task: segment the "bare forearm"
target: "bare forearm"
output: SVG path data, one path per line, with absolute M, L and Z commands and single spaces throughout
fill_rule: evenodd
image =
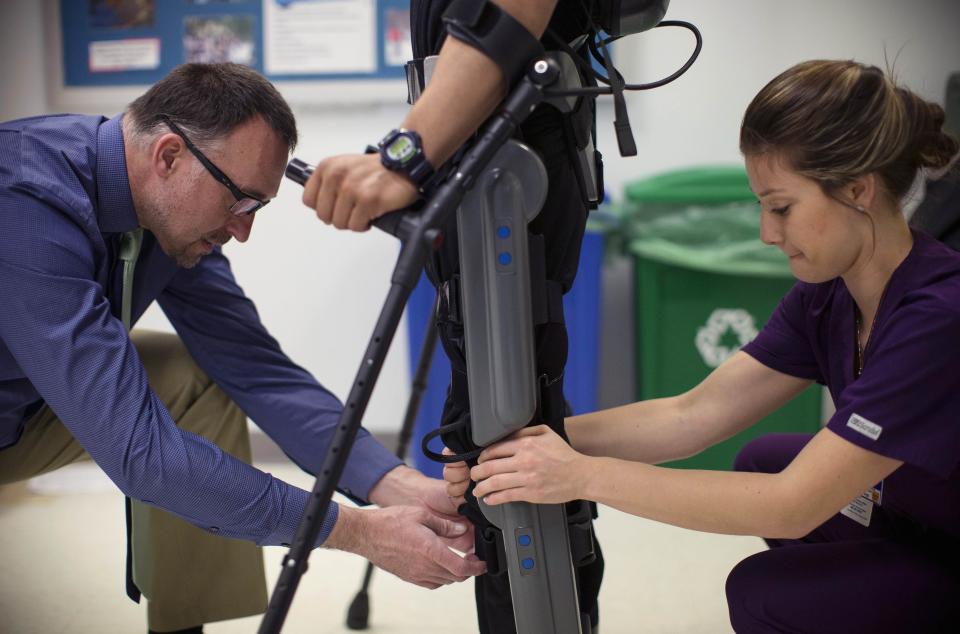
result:
M 566 419 L 565 428 L 573 447 L 581 453 L 593 456 L 605 456 L 652 464 L 688 457 L 700 451 L 703 447 L 685 423 L 685 410 L 682 396 L 638 402 L 623 406 L 577 416 Z
M 359 554 L 367 540 L 367 525 L 362 511 L 345 505 L 341 505 L 336 523 L 329 536 L 323 544 L 323 547 Z
M 404 120 L 402 127 L 416 131 L 421 135 L 425 154 L 433 166 L 441 165 L 459 148 L 491 113 L 504 96 L 501 73 L 497 64 L 473 48 L 453 38 L 447 38 L 430 86 Z
M 369 498 L 371 502 L 381 507 L 393 506 L 400 504 L 415 504 L 420 498 L 420 492 L 429 484 L 429 479 L 421 473 L 404 465 L 400 465 L 385 474 L 370 491 Z
M 689 529 L 723 534 L 760 536 L 774 538 L 798 538 L 810 531 L 809 519 L 793 504 L 782 479 L 776 474 L 671 469 L 607 458 L 588 458 L 589 466 L 583 470 L 582 497 L 610 506 L 631 514 Z
M 505 85 L 500 67 L 478 50 L 452 37 L 448 37 L 443 46 L 430 85 L 403 122 L 403 127 L 417 131 L 422 137 L 425 155 L 434 166 L 442 164 L 459 148 L 492 112 L 505 95 Z M 516 19 L 537 37 L 543 35 L 557 0 L 498 0 L 497 4 Z
M 641 402 L 568 419 L 565 426 L 575 449 L 588 455 L 608 456 L 652 464 L 693 455 L 730 437 L 753 424 L 800 393 L 811 382 L 771 370 L 745 353 L 738 352 L 691 390 L 678 396 Z

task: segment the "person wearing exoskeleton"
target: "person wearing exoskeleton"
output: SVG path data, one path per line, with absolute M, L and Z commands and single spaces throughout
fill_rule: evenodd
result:
M 315 208 L 320 219 L 339 228 L 365 230 L 372 220 L 391 210 L 407 207 L 451 172 L 435 173 L 433 165 L 457 165 L 457 158 L 448 161 L 498 103 L 503 94 L 526 74 L 533 60 L 543 58 L 545 48 L 563 51 L 550 54 L 564 76 L 559 89 L 590 83 L 590 71 L 581 72 L 589 48 L 596 48 L 597 20 L 611 17 L 610 3 L 563 2 L 413 2 L 411 14 L 415 59 L 407 68 L 412 107 L 401 128 L 389 132 L 369 154 L 334 157 L 321 162 L 305 187 L 304 203 Z M 497 228 L 501 237 L 524 249 L 524 265 L 530 265 L 529 298 L 535 348 L 535 381 L 530 390 L 537 406 L 520 424 L 546 424 L 562 436 L 565 407 L 561 386 L 568 345 L 561 299 L 574 281 L 588 209 L 595 206 L 602 193 L 600 156 L 593 147 L 593 99 L 563 94 L 538 107 L 519 128 L 518 139 L 533 149 L 542 165 L 546 197 L 534 218 Z M 478 327 L 464 328 L 468 320 L 480 321 L 467 306 L 466 296 L 477 289 L 465 282 L 462 262 L 471 260 L 463 239 L 463 223 L 452 217 L 441 229 L 446 239 L 427 265 L 428 275 L 439 291 L 437 326 L 454 371 L 438 433 L 455 454 L 437 459 L 474 461 L 483 446 L 505 435 L 484 437 L 476 416 L 471 420 L 470 395 L 479 390 L 477 379 L 467 380 L 469 362 L 477 363 L 477 345 L 468 357 L 470 333 Z M 516 556 L 515 549 L 530 549 L 530 535 L 501 533 L 473 497 L 460 509 L 477 525 L 477 553 L 487 562 L 489 574 L 478 579 L 476 589 L 480 627 L 483 632 L 533 631 L 522 613 L 537 609 L 513 605 L 518 596 L 519 566 L 536 568 L 535 559 Z M 593 506 L 576 500 L 565 505 L 560 518 L 569 528 L 566 559 L 573 562 L 579 608 L 554 620 L 579 632 L 597 627 L 597 599 L 604 564 L 592 532 Z M 636 32 L 658 25 L 666 10 L 667 1 L 657 1 L 616 17 L 617 31 Z M 618 128 L 621 153 L 632 154 L 632 141 Z M 626 123 L 622 97 L 618 102 L 618 123 Z M 512 266 L 509 254 L 495 266 Z M 615 83 L 620 76 L 607 64 Z

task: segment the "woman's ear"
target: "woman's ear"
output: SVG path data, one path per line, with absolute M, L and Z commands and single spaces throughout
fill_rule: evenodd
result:
M 879 192 L 879 177 L 874 173 L 870 173 L 857 178 L 845 188 L 849 201 L 859 210 L 867 210 L 873 208 L 877 203 Z

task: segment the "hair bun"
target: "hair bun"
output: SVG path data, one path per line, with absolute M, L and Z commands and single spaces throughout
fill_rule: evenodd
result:
M 954 160 L 960 147 L 956 139 L 942 129 L 946 118 L 944 109 L 938 104 L 924 100 L 915 94 L 902 88 L 898 88 L 897 92 L 903 102 L 909 128 L 910 139 L 907 147 L 918 169 L 922 167 L 937 170 L 944 168 Z

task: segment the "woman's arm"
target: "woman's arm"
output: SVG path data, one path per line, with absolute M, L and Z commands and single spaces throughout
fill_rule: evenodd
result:
M 642 517 L 690 529 L 725 534 L 755 535 L 774 538 L 799 538 L 813 530 L 862 493 L 897 469 L 903 463 L 860 448 L 824 428 L 815 436 L 787 468 L 776 474 L 749 473 L 672 469 L 615 459 L 585 456 L 573 450 L 548 428 L 542 426 L 523 430 L 509 440 L 487 449 L 481 456 L 481 464 L 471 469 L 471 477 L 479 482 L 473 493 L 489 504 L 522 501 L 538 503 L 559 503 L 574 499 L 593 500 Z
M 772 370 L 744 352 L 738 352 L 716 369 L 699 385 L 679 396 L 645 401 L 570 418 L 565 421 L 565 428 L 572 445 L 579 452 L 593 456 L 604 456 L 653 464 L 688 457 L 728 438 L 754 424 L 802 392 L 812 382 Z

